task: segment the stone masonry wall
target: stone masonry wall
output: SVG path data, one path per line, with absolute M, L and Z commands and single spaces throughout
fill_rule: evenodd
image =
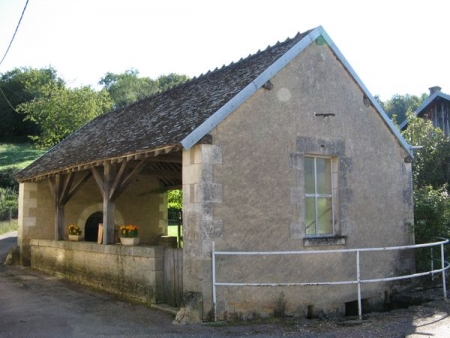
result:
M 87 285 L 129 298 L 149 303 L 160 303 L 163 299 L 163 273 L 164 247 L 125 246 L 121 245 L 103 245 L 94 243 L 44 240 L 31 239 L 31 266 L 35 269 L 54 274 L 60 274 L 69 279 L 78 283 Z
M 55 229 L 54 204 L 47 181 L 42 181 L 37 183 L 21 183 L 19 187 L 19 210 L 18 223 L 19 227 L 18 236 L 18 244 L 20 248 L 21 264 L 27 266 L 31 264 L 30 239 L 33 238 L 54 239 L 55 233 Z
M 139 226 L 140 238 L 140 243 L 146 245 L 156 245 L 160 236 L 167 235 L 167 193 L 151 193 L 151 191 L 158 187 L 158 181 L 153 177 L 141 175 L 129 186 L 119 198 L 116 205 L 115 220 L 116 226 L 128 224 L 134 224 Z M 30 239 L 42 239 L 53 240 L 55 236 L 55 210 L 54 201 L 47 180 L 42 180 L 35 183 L 21 183 L 19 190 L 19 229 L 18 242 L 21 253 L 21 264 L 30 266 Z M 85 234 L 84 227 L 89 216 L 96 212 L 102 212 L 103 208 L 102 199 L 99 189 L 93 178 L 89 178 L 66 205 L 64 209 L 65 215 L 65 240 L 68 235 L 67 231 L 68 224 L 77 224 Z
M 260 89 L 210 133 L 214 144 L 195 146 L 183 154 L 184 225 L 185 235 L 184 290 L 203 293 L 203 318 L 207 319 L 212 306 L 211 257 L 211 242 L 215 241 L 215 251 L 276 251 L 341 249 L 406 245 L 414 243 L 409 226 L 413 219 L 411 173 L 411 165 L 407 162 L 409 155 L 402 147 L 374 108 L 364 104 L 364 94 L 326 45 L 312 44 L 295 59 L 271 79 L 272 89 Z M 349 280 L 356 278 L 355 254 L 318 255 L 275 257 L 223 257 L 216 263 L 217 282 L 308 282 Z M 217 287 L 217 317 L 222 318 L 235 314 L 250 317 L 256 314 L 268 315 L 272 313 L 280 299 L 284 297 L 287 313 L 302 316 L 311 311 L 316 314 L 321 311 L 343 313 L 346 303 L 357 300 L 356 286 L 323 286 L 319 287 Z M 305 227 L 303 159 L 305 155 L 332 157 L 334 165 L 335 236 L 327 238 L 306 236 Z M 390 252 L 361 256 L 361 278 L 387 277 L 413 271 L 413 256 Z M 384 293 L 393 285 L 372 283 L 362 285 L 362 297 L 368 301 L 383 299 Z M 332 114 L 325 118 L 319 114 Z M 205 156 L 209 154 L 221 154 L 217 156 Z
M 213 175 L 213 166 L 220 165 L 222 160 L 220 148 L 214 145 L 204 144 L 199 144 L 188 150 L 183 152 L 183 227 L 184 231 L 183 274 L 183 289 L 189 292 L 199 292 L 210 304 L 211 290 L 211 271 L 210 267 L 212 243 L 216 240 L 224 236 L 222 219 L 213 216 L 213 210 L 215 205 L 222 203 L 222 185 L 215 182 Z M 211 310 L 210 306 L 202 310 L 205 314 Z

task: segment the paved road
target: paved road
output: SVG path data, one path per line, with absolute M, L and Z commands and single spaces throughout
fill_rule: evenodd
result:
M 10 234 L 0 236 L 0 337 L 179 337 L 240 336 L 242 332 L 239 327 L 226 328 L 222 327 L 213 327 L 201 324 L 195 325 L 172 325 L 174 316 L 168 313 L 124 300 L 109 294 L 90 289 L 57 277 L 41 273 L 32 269 L 19 266 L 8 266 L 3 264 L 6 254 L 12 246 L 17 245 L 17 234 Z M 246 328 L 245 331 L 259 335 L 252 329 Z
M 172 325 L 173 316 L 163 312 L 148 308 L 140 304 L 135 304 L 119 299 L 108 294 L 91 290 L 56 277 L 40 273 L 29 268 L 0 264 L 0 337 L 51 337 L 102 336 L 114 337 L 123 336 L 169 336 L 182 332 L 183 327 Z M 10 247 L 16 245 L 17 239 L 13 234 L 0 236 L 0 262 L 3 262 Z
M 0 337 L 164 337 L 240 337 L 244 336 L 259 337 L 343 337 L 347 338 L 374 337 L 450 337 L 450 302 L 438 301 L 425 306 L 419 306 L 386 314 L 376 314 L 359 325 L 353 326 L 344 326 L 332 321 L 325 321 L 301 319 L 290 319 L 283 323 L 226 325 L 214 326 L 201 324 L 193 325 L 172 325 L 173 315 L 138 304 L 132 303 L 105 293 L 92 290 L 56 277 L 18 266 L 7 266 L 0 263 Z M 10 247 L 16 245 L 16 233 L 0 237 L 0 262 L 4 261 L 5 256 Z
M 15 232 L 10 232 L 6 234 L 0 234 L 0 263 L 1 265 L 4 261 L 8 252 L 13 246 L 17 246 L 17 231 L 13 231 Z

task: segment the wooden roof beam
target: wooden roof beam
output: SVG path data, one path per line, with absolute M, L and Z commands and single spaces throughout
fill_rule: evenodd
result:
M 169 171 L 150 171 L 144 175 L 161 177 L 170 178 L 180 179 L 182 178 L 182 174 L 181 172 Z
M 182 164 L 182 156 L 178 155 L 178 156 L 174 154 L 169 154 L 171 155 L 163 155 L 155 157 L 148 157 L 147 160 L 151 162 L 159 162 L 178 163 Z

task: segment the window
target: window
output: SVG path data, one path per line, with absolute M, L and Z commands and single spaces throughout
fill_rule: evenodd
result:
M 305 204 L 306 236 L 328 236 L 334 234 L 334 221 L 333 196 L 332 159 L 323 157 L 304 157 L 305 197 Z

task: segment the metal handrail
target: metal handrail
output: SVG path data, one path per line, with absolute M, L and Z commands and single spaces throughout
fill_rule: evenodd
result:
M 257 252 L 239 252 L 215 251 L 215 246 L 213 241 L 212 245 L 212 275 L 213 297 L 213 308 L 216 321 L 216 286 L 283 286 L 308 286 L 331 285 L 346 285 L 357 284 L 358 294 L 358 315 L 361 320 L 362 318 L 361 284 L 366 283 L 371 283 L 392 281 L 411 278 L 415 278 L 432 274 L 442 273 L 443 293 L 445 301 L 447 299 L 446 280 L 445 271 L 450 268 L 450 263 L 445 261 L 444 252 L 444 245 L 449 244 L 449 239 L 442 238 L 442 240 L 437 242 L 404 246 L 369 248 L 362 248 L 335 250 L 319 250 L 297 251 L 279 251 Z M 328 282 L 319 282 L 299 283 L 295 282 L 287 283 L 248 283 L 216 282 L 216 256 L 223 255 L 235 255 L 246 256 L 251 255 L 255 256 L 278 255 L 299 255 L 318 254 L 341 253 L 347 252 L 352 252 L 356 253 L 356 280 L 351 280 Z M 441 248 L 441 269 L 434 269 L 433 265 L 430 271 L 400 276 L 371 279 L 361 279 L 360 268 L 360 252 L 385 251 L 413 249 L 440 246 Z

